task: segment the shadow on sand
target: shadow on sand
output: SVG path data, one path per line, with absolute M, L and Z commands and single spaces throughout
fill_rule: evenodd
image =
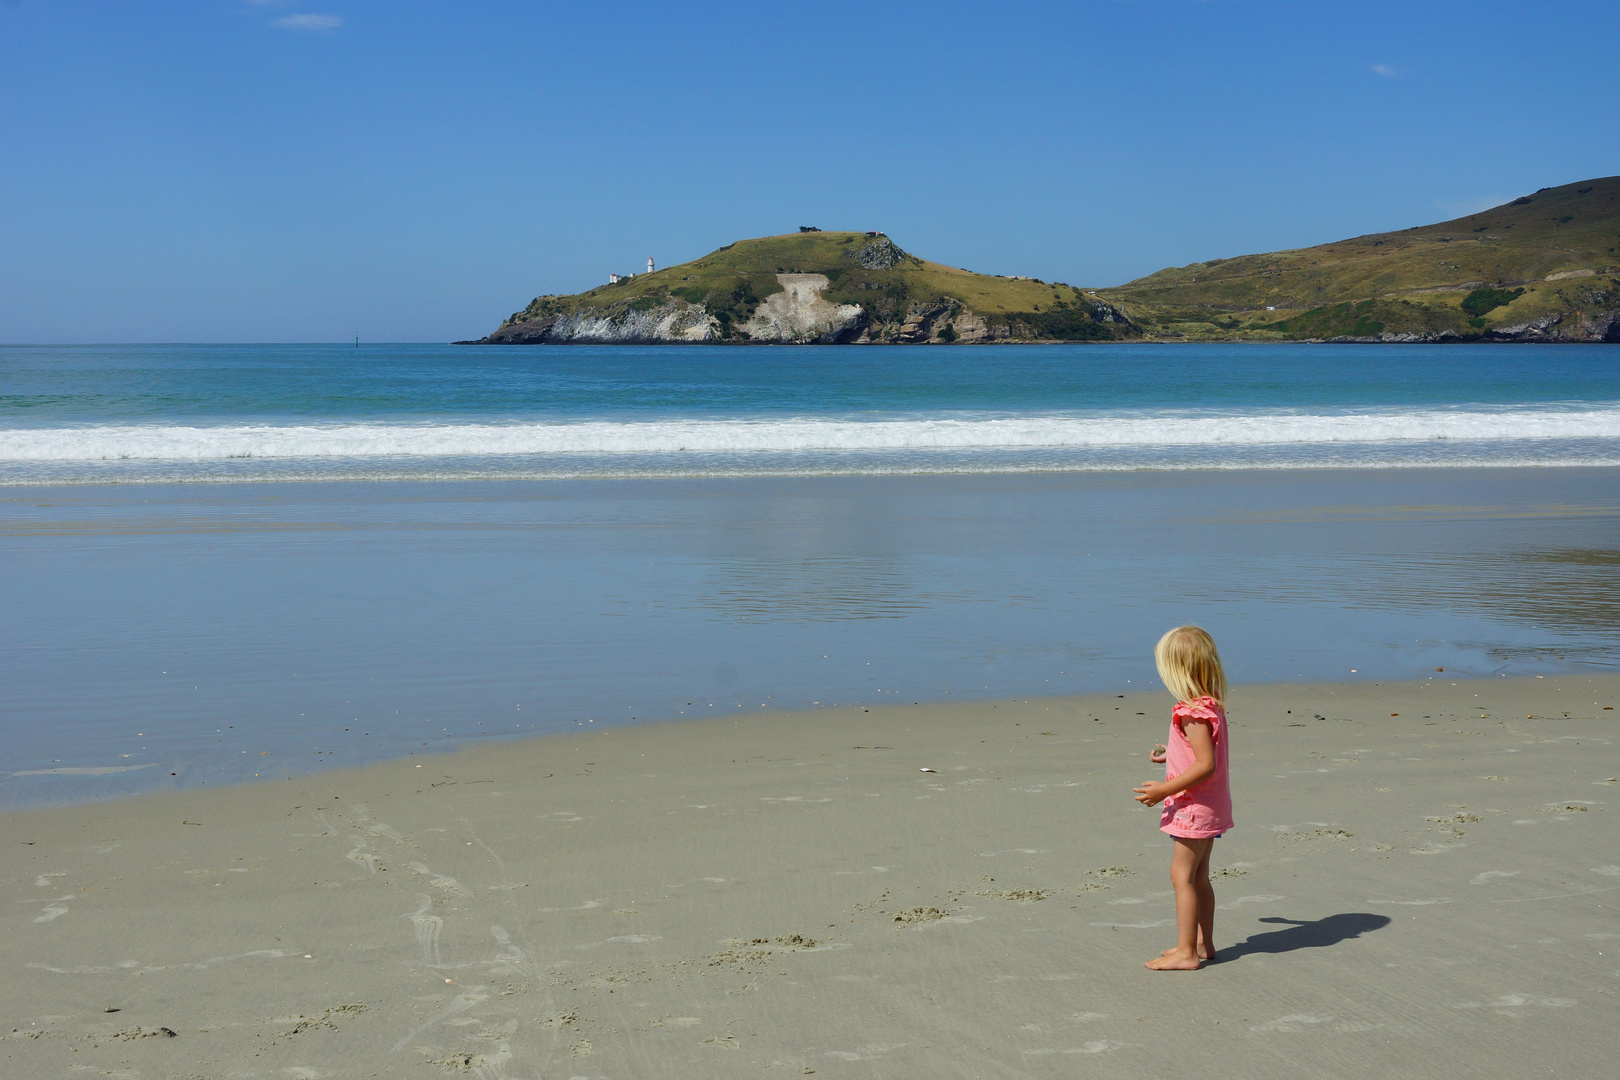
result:
M 1310 922 L 1276 917 L 1261 918 L 1261 922 L 1287 924 L 1287 928 L 1253 935 L 1244 941 L 1218 950 L 1217 963 L 1225 963 L 1250 954 L 1280 954 L 1304 949 L 1328 947 L 1389 925 L 1392 920 L 1386 916 L 1369 913 L 1341 913 Z

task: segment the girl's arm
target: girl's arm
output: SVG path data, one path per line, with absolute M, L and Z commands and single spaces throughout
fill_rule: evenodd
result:
M 1148 806 L 1152 806 L 1201 782 L 1214 773 L 1216 767 L 1212 727 L 1208 721 L 1190 717 L 1183 721 L 1184 731 L 1195 756 L 1195 763 L 1173 778 L 1160 782 L 1148 782 L 1134 789 L 1136 800 Z

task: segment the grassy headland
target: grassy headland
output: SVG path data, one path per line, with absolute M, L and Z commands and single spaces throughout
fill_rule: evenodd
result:
M 512 315 L 488 341 L 614 340 L 637 322 L 663 312 L 680 317 L 679 340 L 737 342 L 815 339 L 869 343 L 922 343 L 1111 340 L 1135 335 L 1133 327 L 1094 293 L 1065 284 L 981 274 L 924 260 L 902 250 L 882 234 L 812 231 L 738 241 L 691 261 L 570 295 L 543 295 Z M 761 315 L 761 305 L 796 282 L 794 275 L 820 275 L 826 282 L 808 281 L 814 296 L 800 299 L 828 311 L 825 333 L 799 339 L 782 335 L 779 324 Z M 578 329 L 593 318 L 600 332 L 586 336 Z M 859 308 L 838 318 L 830 311 Z
M 1494 340 L 1620 340 L 1620 176 L 1544 189 L 1489 210 L 1437 224 L 1363 236 L 1310 248 L 1211 260 L 1162 271 L 1097 293 L 1124 310 L 1149 336 L 1201 340 Z

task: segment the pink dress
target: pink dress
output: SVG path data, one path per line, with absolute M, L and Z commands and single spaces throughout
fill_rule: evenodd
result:
M 1166 746 L 1166 781 L 1170 780 L 1196 764 L 1196 756 L 1183 728 L 1188 719 L 1204 720 L 1211 729 L 1215 758 L 1215 771 L 1203 781 L 1166 799 L 1163 804 L 1160 830 L 1173 836 L 1191 839 L 1216 837 L 1234 826 L 1228 772 L 1229 750 L 1228 726 L 1223 708 L 1208 696 L 1188 702 L 1179 702 L 1174 708 Z

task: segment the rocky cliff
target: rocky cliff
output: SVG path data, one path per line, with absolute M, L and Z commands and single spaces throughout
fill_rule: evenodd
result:
M 828 344 L 849 341 L 866 325 L 866 312 L 860 305 L 835 303 L 824 298 L 823 294 L 830 284 L 828 276 L 812 273 L 776 274 L 781 290 L 765 298 L 756 308 L 753 316 L 744 326 L 749 340 L 761 342 Z

